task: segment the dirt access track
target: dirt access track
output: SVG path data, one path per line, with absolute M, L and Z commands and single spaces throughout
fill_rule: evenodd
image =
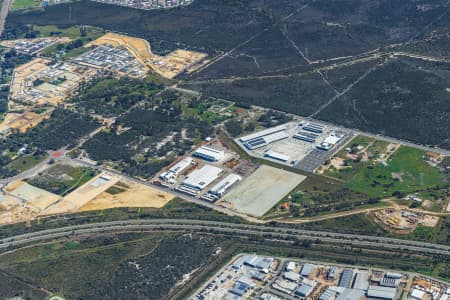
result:
M 150 44 L 146 40 L 113 33 L 108 33 L 103 36 L 87 44 L 86 47 L 96 45 L 109 44 L 115 47 L 124 47 L 140 62 L 160 75 L 167 78 L 171 79 L 185 71 L 192 71 L 195 67 L 199 67 L 202 60 L 207 57 L 207 54 L 191 51 L 179 49 L 172 52 L 165 56 L 160 56 L 152 53 Z

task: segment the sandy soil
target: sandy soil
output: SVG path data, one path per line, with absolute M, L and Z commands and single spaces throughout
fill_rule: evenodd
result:
M 43 210 L 52 204 L 60 200 L 61 198 L 60 196 L 46 191 L 42 189 L 33 186 L 25 182 L 21 181 L 17 181 L 10 184 L 4 190 L 7 195 L 13 196 L 25 202 L 26 205 L 32 207 L 36 208 L 38 210 Z
M 5 117 L 4 121 L 0 125 L 0 132 L 3 132 L 9 129 L 17 129 L 21 132 L 25 132 L 29 129 L 34 127 L 40 123 L 43 119 L 49 118 L 50 114 L 46 113 L 41 114 L 37 114 L 33 112 L 25 112 L 23 113 L 8 113 Z
M 66 196 L 60 201 L 54 205 L 53 205 L 41 213 L 41 215 L 51 215 L 78 211 L 78 209 L 114 185 L 120 180 L 119 176 L 112 175 L 105 173 L 101 173 L 93 178 L 89 181 L 77 189 Z M 103 178 L 109 178 L 106 180 Z
M 137 60 L 153 70 L 162 76 L 168 78 L 173 78 L 187 69 L 191 67 L 207 57 L 207 54 L 191 51 L 179 49 L 172 52 L 165 56 L 160 56 L 153 53 L 152 52 L 150 44 L 145 40 L 138 38 L 112 33 L 108 33 L 94 41 L 85 45 L 88 47 L 94 45 L 109 44 L 118 47 L 125 47 Z
M 161 208 L 168 202 L 173 199 L 173 195 L 153 189 L 144 185 L 139 184 L 127 181 L 125 182 L 121 181 L 129 188 L 123 188 L 123 185 L 117 186 L 125 191 L 115 194 L 104 192 L 80 208 L 79 211 L 99 210 L 104 209 L 120 207 L 146 207 Z

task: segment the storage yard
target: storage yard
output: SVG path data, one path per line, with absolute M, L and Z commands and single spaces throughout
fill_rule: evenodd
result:
M 239 185 L 224 197 L 218 204 L 253 216 L 261 217 L 307 177 L 280 169 L 262 165 L 253 173 L 242 181 Z
M 242 254 L 235 258 L 227 265 L 219 271 L 192 296 L 191 300 L 253 299 L 268 300 L 301 299 L 338 300 L 373 300 L 377 299 L 392 300 L 402 299 L 413 300 L 429 300 L 433 299 L 446 300 L 450 297 L 450 285 L 420 275 L 387 270 L 368 269 L 363 267 L 347 266 L 310 262 L 247 254 Z
M 87 46 L 97 45 L 98 46 L 102 45 L 108 47 L 123 48 L 127 50 L 142 64 L 164 77 L 171 79 L 184 72 L 188 72 L 200 66 L 200 63 L 206 58 L 206 54 L 197 52 L 179 49 L 172 52 L 165 56 L 160 56 L 152 53 L 150 44 L 146 40 L 113 33 L 109 33 L 86 45 Z
M 388 208 L 390 209 L 381 210 L 373 213 L 378 221 L 382 223 L 383 226 L 388 228 L 392 231 L 396 232 L 400 234 L 405 234 L 409 233 L 413 231 L 419 226 L 429 227 L 431 228 L 435 227 L 438 223 L 439 217 L 431 215 L 424 214 L 423 212 L 418 212 L 398 209 Z
M 200 146 L 192 151 L 191 155 L 182 158 L 166 168 L 152 182 L 176 191 L 210 202 L 214 202 L 218 205 L 255 217 L 262 216 L 304 180 L 306 176 L 263 165 L 259 167 L 241 158 L 235 153 L 220 144 L 219 139 L 214 139 L 207 145 Z
M 263 130 L 235 139 L 236 143 L 251 156 L 265 159 L 282 164 L 291 166 L 306 171 L 313 172 L 320 166 L 353 137 L 353 132 L 350 130 L 322 125 L 316 122 L 310 122 L 299 119 L 299 120 Z

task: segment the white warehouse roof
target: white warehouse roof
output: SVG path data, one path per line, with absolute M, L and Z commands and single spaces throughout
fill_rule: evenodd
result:
M 241 142 L 246 142 L 254 139 L 259 137 L 263 137 L 277 132 L 286 130 L 286 126 L 284 125 L 281 125 L 274 127 L 261 131 L 239 138 Z
M 338 134 L 333 133 L 329 135 L 324 141 L 324 143 L 326 143 L 330 144 L 335 145 L 342 139 L 342 135 L 338 135 Z
M 378 286 L 373 286 L 372 284 L 367 291 L 367 296 L 372 298 L 385 299 L 394 299 L 396 295 L 396 289 L 394 288 Z
M 425 292 L 421 290 L 417 289 L 413 289 L 411 293 L 411 297 L 416 299 L 420 299 L 421 300 L 425 296 Z
M 266 157 L 268 157 L 277 160 L 285 162 L 288 162 L 290 159 L 290 157 L 286 155 L 276 152 L 272 150 L 268 150 L 264 155 Z
M 188 175 L 182 183 L 182 184 L 195 189 L 202 190 L 210 184 L 219 177 L 223 170 L 217 167 L 209 165 L 205 165 L 201 168 L 195 170 Z
M 193 155 L 198 157 L 212 161 L 219 161 L 225 158 L 225 153 L 223 150 L 219 150 L 208 146 L 201 146 L 194 151 Z
M 242 178 L 242 177 L 236 174 L 229 174 L 222 180 L 213 187 L 209 192 L 216 195 L 221 196 L 233 185 L 243 179 Z
M 175 174 L 177 176 L 184 170 L 192 164 L 193 160 L 192 158 L 188 157 L 186 157 L 170 168 L 168 171 Z

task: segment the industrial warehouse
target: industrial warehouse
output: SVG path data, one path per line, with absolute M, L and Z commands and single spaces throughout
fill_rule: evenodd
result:
M 388 270 L 369 269 L 361 267 L 336 265 L 313 262 L 301 261 L 250 254 L 241 254 L 211 277 L 190 299 L 195 300 L 242 299 L 276 300 L 293 299 L 344 300 L 398 300 L 402 299 L 413 300 L 447 300 L 450 295 L 449 285 L 425 276 Z
M 211 184 L 215 180 L 218 178 L 223 171 L 223 169 L 214 166 L 208 165 L 204 165 L 204 166 L 191 172 L 181 183 L 180 187 L 177 189 L 196 195 L 200 191 L 201 191 Z
M 242 180 L 243 176 L 234 173 L 233 169 L 227 166 L 227 162 L 231 160 L 238 160 L 237 154 L 229 152 L 224 149 L 210 145 L 202 145 L 192 151 L 191 155 L 178 160 L 161 173 L 152 181 L 155 183 L 200 199 L 210 202 L 214 202 L 220 199 Z
M 312 172 L 320 166 L 348 141 L 354 136 L 353 132 L 347 129 L 339 128 L 334 126 L 324 125 L 317 122 L 310 122 L 299 118 L 292 122 L 266 129 L 235 139 L 236 143 L 251 156 L 265 159 L 304 170 Z
M 237 154 L 222 146 L 215 140 L 200 146 L 193 150 L 190 155 L 180 159 L 169 166 L 153 179 L 153 183 L 157 184 L 187 195 L 221 206 L 226 207 L 234 211 L 256 217 L 261 217 L 303 181 L 306 177 L 301 175 L 276 168 L 263 165 L 259 166 L 254 165 L 243 159 Z

